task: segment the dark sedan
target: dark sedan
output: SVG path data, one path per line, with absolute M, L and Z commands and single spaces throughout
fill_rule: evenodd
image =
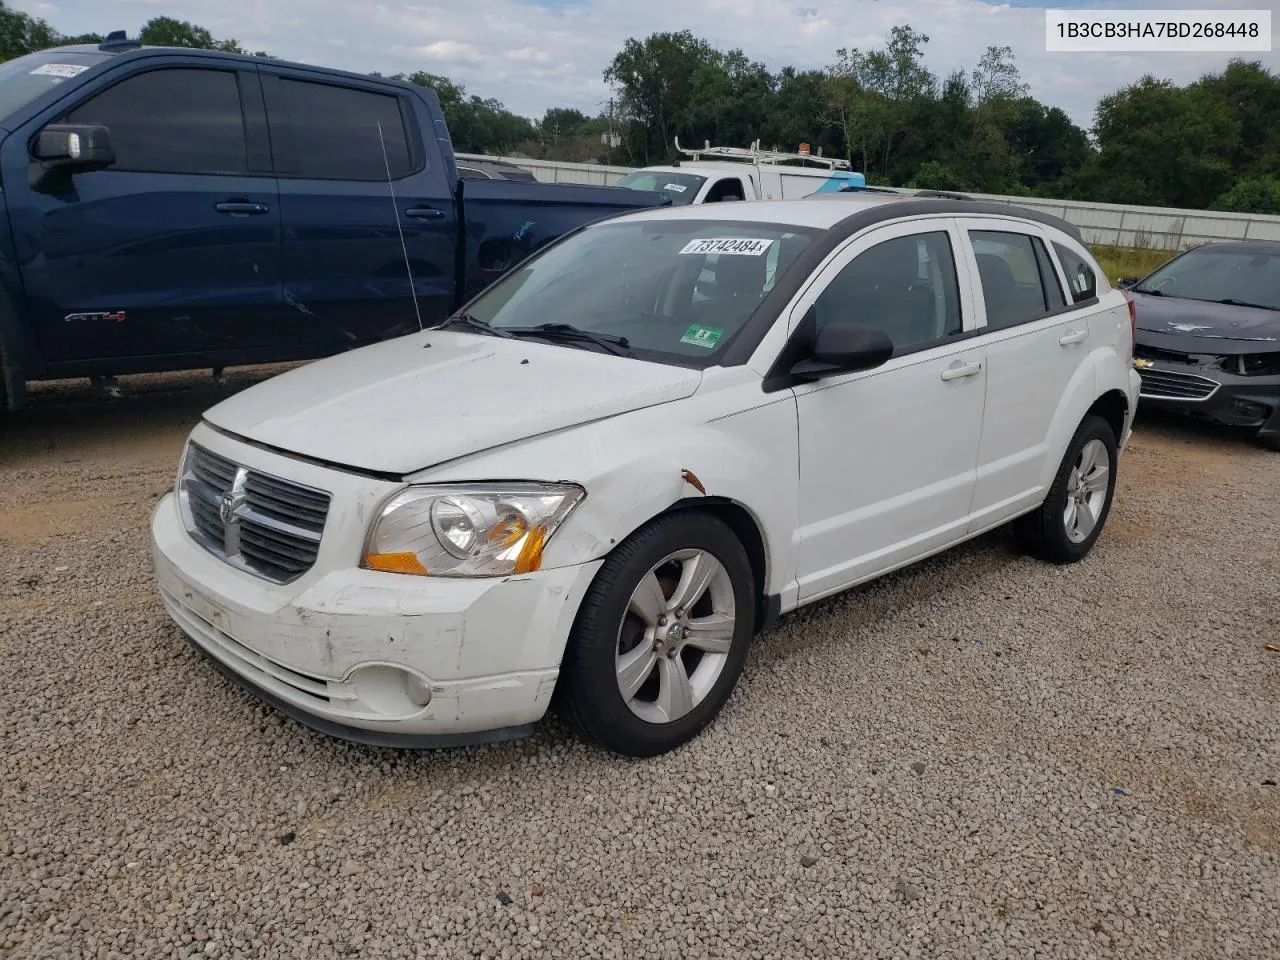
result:
M 1256 430 L 1257 440 L 1270 449 L 1280 450 L 1280 241 L 1214 241 L 1176 256 L 1143 279 L 1125 278 L 1120 282 L 1135 302 L 1137 330 L 1133 361 L 1142 378 L 1141 403 L 1145 406 L 1175 410 L 1231 426 Z

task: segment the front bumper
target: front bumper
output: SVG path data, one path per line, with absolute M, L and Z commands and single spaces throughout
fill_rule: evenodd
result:
M 1256 429 L 1263 435 L 1280 435 L 1280 376 L 1242 376 L 1213 365 L 1185 363 L 1162 359 L 1138 370 L 1143 382 L 1139 400 L 1143 407 L 1174 411 L 1234 427 Z
M 228 565 L 197 543 L 184 529 L 173 493 L 159 502 L 151 523 L 153 561 L 158 587 L 167 611 L 192 644 L 249 691 L 308 726 L 342 738 L 383 746 L 434 747 L 514 738 L 529 733 L 549 706 L 566 642 L 579 604 L 602 561 L 508 578 L 432 578 L 367 571 L 355 567 L 358 552 L 336 564 L 332 544 L 323 544 L 317 567 L 292 584 L 278 585 Z M 298 465 L 302 472 L 323 468 Z M 345 505 L 335 496 L 334 511 Z

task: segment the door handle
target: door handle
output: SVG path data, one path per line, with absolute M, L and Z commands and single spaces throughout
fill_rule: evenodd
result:
M 268 212 L 267 204 L 238 200 L 218 202 L 214 207 L 218 212 L 238 216 L 243 216 L 263 214 Z
M 435 208 L 428 206 L 419 206 L 405 211 L 405 215 L 411 218 L 424 220 L 435 219 L 439 219 L 445 216 L 444 212 Z
M 974 361 L 972 362 L 958 362 L 944 369 L 941 374 L 941 380 L 947 381 L 974 376 L 981 372 L 982 368 L 981 362 Z
M 1088 334 L 1087 328 L 1070 331 L 1061 337 L 1058 342 L 1061 346 L 1066 346 L 1082 342 L 1087 338 Z

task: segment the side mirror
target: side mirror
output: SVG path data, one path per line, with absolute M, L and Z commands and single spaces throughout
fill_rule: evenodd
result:
M 852 324 L 829 324 L 817 332 L 807 356 L 791 367 L 791 376 L 803 381 L 812 381 L 826 377 L 876 368 L 885 363 L 894 354 L 894 345 L 886 333 L 878 327 Z
M 108 129 L 102 125 L 51 124 L 38 133 L 31 147 L 31 156 L 38 166 L 33 172 L 33 185 L 38 189 L 55 181 L 66 181 L 72 174 L 103 169 L 114 164 L 116 159 L 110 141 Z
M 1127 289 L 1137 284 L 1141 278 L 1134 276 L 1126 276 L 1118 279 L 1117 286 L 1122 289 Z

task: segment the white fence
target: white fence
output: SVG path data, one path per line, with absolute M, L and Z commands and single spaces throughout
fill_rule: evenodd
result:
M 964 194 L 977 199 L 1016 204 L 1061 217 L 1079 228 L 1086 241 L 1095 244 L 1175 250 L 1212 240 L 1235 239 L 1257 239 L 1280 240 L 1280 216 L 1244 214 L 977 194 Z M 530 171 L 542 182 L 611 185 L 634 168 L 506 157 L 500 158 Z M 913 192 L 902 188 L 904 195 Z

